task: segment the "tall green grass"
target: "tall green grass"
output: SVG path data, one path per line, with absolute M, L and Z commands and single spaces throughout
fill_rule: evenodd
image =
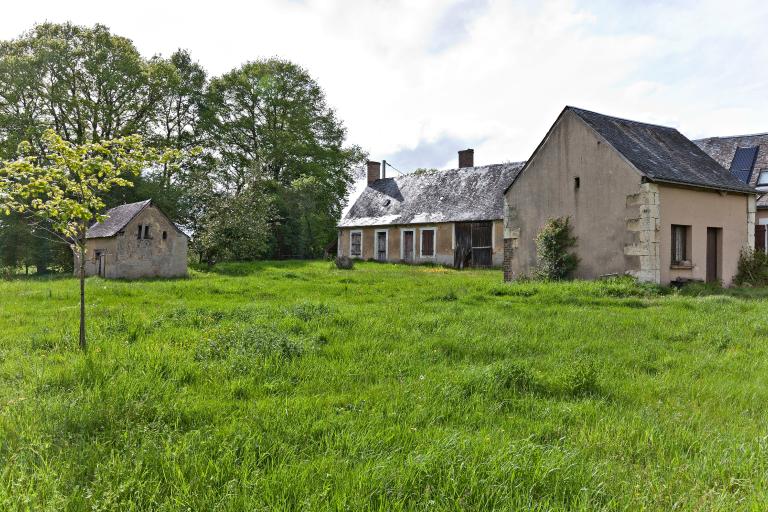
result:
M 74 279 L 0 281 L 0 510 L 765 510 L 768 506 L 768 309 L 763 291 L 698 288 L 679 293 L 625 281 L 502 284 L 500 273 L 366 263 L 342 271 L 322 261 L 220 265 L 214 272 L 193 271 L 189 279 L 124 282 L 88 279 L 90 352 L 77 351 L 77 288 Z

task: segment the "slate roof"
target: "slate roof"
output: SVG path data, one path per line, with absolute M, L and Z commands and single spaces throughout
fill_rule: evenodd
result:
M 573 107 L 566 107 L 564 111 L 571 111 L 591 127 L 622 155 L 650 181 L 671 183 L 738 192 L 755 193 L 754 189 L 738 180 L 693 142 L 673 128 L 633 121 L 609 116 Z
M 504 206 L 503 192 L 521 170 L 525 162 L 518 162 L 438 171 L 434 171 L 376 180 L 366 188 L 340 223 L 339 227 L 356 227 L 451 222 L 499 220 L 503 218 Z
M 759 147 L 749 183 L 750 186 L 756 186 L 758 177 L 761 170 L 768 170 L 768 133 L 735 136 L 713 137 L 706 138 L 692 141 L 725 168 L 729 170 L 735 153 L 738 148 Z M 768 208 L 768 193 L 758 198 L 757 205 L 759 207 Z
M 121 230 L 142 210 L 147 206 L 151 204 L 151 199 L 139 202 L 131 203 L 115 207 L 111 209 L 106 213 L 106 217 L 102 222 L 98 222 L 89 227 L 86 233 L 86 239 L 97 238 L 103 238 L 115 236 Z

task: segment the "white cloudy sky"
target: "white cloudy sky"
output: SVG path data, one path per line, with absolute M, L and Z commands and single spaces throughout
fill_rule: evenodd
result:
M 348 128 L 348 141 L 361 146 L 375 159 L 386 158 L 399 168 L 455 166 L 457 149 L 474 146 L 476 164 L 526 159 L 566 103 L 614 115 L 674 126 L 690 137 L 768 131 L 768 2 L 762 1 L 549 0 L 533 1 L 463 0 L 355 0 L 165 1 L 28 1 L 5 4 L 0 22 L 0 38 L 13 38 L 39 21 L 71 21 L 81 24 L 104 23 L 118 34 L 130 37 L 145 55 L 168 54 L 180 47 L 188 49 L 212 74 L 220 74 L 248 60 L 276 55 L 301 63 L 317 79 Z

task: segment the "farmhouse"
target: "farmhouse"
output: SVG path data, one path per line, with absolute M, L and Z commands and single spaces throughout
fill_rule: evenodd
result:
M 743 182 L 755 188 L 761 193 L 756 202 L 755 248 L 767 252 L 768 248 L 768 237 L 766 233 L 768 226 L 768 174 L 768 133 L 750 135 L 719 137 L 712 137 L 694 141 L 704 151 Z
M 501 266 L 503 258 L 503 199 L 502 192 L 522 168 L 523 163 L 509 163 L 474 167 L 474 150 L 459 151 L 459 169 L 416 173 L 394 178 L 382 178 L 380 162 L 368 162 L 368 185 L 339 225 L 338 255 L 364 259 L 374 259 L 382 261 L 433 262 L 461 268 L 474 267 Z
M 187 275 L 187 236 L 157 207 L 149 200 L 119 206 L 108 211 L 104 220 L 93 225 L 86 232 L 86 276 L 96 275 L 107 278 L 121 278 L 132 279 L 148 277 L 175 277 Z M 79 262 L 75 262 L 76 273 Z
M 756 190 L 730 173 L 676 129 L 612 117 L 567 106 L 505 192 L 504 275 L 506 281 L 530 273 L 537 263 L 534 237 L 548 218 L 569 216 L 578 242 L 575 251 L 581 260 L 574 277 L 589 279 L 612 274 L 631 274 L 644 281 L 666 284 L 676 280 L 703 280 L 730 283 L 735 273 L 740 250 L 746 246 L 753 246 Z

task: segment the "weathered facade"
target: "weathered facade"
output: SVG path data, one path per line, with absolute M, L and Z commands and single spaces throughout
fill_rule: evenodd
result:
M 86 244 L 86 276 L 98 275 L 102 277 L 132 279 L 152 277 L 179 277 L 187 275 L 187 252 L 188 238 L 163 212 L 148 200 L 142 202 L 123 205 L 110 210 L 105 220 L 95 224 L 88 229 Z M 75 260 L 75 272 L 79 268 Z
M 746 135 L 708 138 L 693 141 L 705 152 L 745 183 L 757 189 L 760 194 L 757 199 L 756 204 L 755 233 L 755 248 L 768 253 L 768 133 Z
M 470 266 L 485 267 L 503 265 L 503 201 L 502 192 L 522 167 L 522 163 L 501 164 L 477 167 L 473 166 L 473 151 L 468 150 L 459 152 L 460 169 L 426 172 L 393 178 L 381 178 L 379 162 L 368 162 L 368 185 L 339 225 L 338 256 L 394 262 L 424 263 L 431 262 L 462 268 Z
M 740 250 L 752 244 L 755 209 L 755 190 L 734 177 L 675 129 L 611 117 L 567 106 L 505 193 L 504 272 L 506 280 L 530 274 L 537 264 L 535 237 L 547 219 L 569 215 L 578 244 L 575 251 L 581 260 L 574 277 L 592 279 L 607 275 L 632 275 L 641 280 L 665 284 L 677 279 L 731 282 Z

